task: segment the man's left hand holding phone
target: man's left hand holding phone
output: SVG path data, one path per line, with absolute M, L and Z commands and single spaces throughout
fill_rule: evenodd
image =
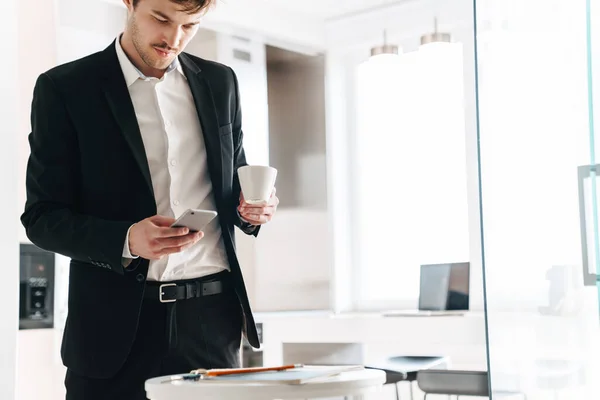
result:
M 181 252 L 197 243 L 204 235 L 202 231 L 192 232 L 186 227 L 172 227 L 175 219 L 158 215 L 156 215 L 145 219 L 133 225 L 130 229 L 128 235 L 128 242 L 130 253 L 135 257 L 140 257 L 150 260 L 157 260 L 167 255 Z

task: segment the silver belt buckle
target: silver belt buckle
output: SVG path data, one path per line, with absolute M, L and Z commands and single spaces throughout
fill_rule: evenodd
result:
M 164 294 L 163 288 L 168 287 L 174 287 L 178 286 L 174 283 L 170 283 L 166 284 L 161 284 L 159 288 L 159 301 L 162 303 L 169 303 L 176 302 L 176 299 L 170 300 L 164 300 L 163 297 L 165 293 Z

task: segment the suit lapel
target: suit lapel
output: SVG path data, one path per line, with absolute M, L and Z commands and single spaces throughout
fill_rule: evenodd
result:
M 220 197 L 223 188 L 222 167 L 222 159 L 218 117 L 210 86 L 206 78 L 200 68 L 190 59 L 183 52 L 179 57 L 185 75 L 186 75 L 194 100 L 201 126 L 206 149 L 209 171 L 214 189 L 215 196 Z
M 106 58 L 104 79 L 102 87 L 108 103 L 114 117 L 122 131 L 125 138 L 142 173 L 150 191 L 154 197 L 152 181 L 145 150 L 135 112 L 117 56 L 114 42 L 104 51 Z M 209 171 L 216 196 L 220 196 L 223 188 L 222 167 L 222 158 L 218 118 L 210 86 L 204 75 L 198 66 L 183 53 L 179 57 L 184 72 L 188 80 L 202 129 L 206 149 Z
M 115 42 L 104 51 L 108 59 L 105 65 L 105 78 L 103 84 L 103 90 L 112 113 L 123 133 L 125 138 L 131 149 L 135 160 L 139 167 L 150 191 L 154 197 L 152 181 L 146 154 L 135 112 L 127 86 L 117 56 L 115 48 Z

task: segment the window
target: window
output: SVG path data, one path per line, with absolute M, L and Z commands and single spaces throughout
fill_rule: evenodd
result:
M 355 308 L 364 310 L 417 306 L 420 264 L 469 261 L 469 245 L 465 141 L 463 57 L 461 44 L 447 44 L 404 54 L 392 61 L 371 60 L 358 66 L 355 77 L 356 91 L 356 132 L 353 142 L 351 169 L 353 244 Z

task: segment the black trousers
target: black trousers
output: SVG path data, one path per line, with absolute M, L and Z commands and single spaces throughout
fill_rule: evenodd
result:
M 92 379 L 67 370 L 65 381 L 67 395 L 65 400 L 147 400 L 143 384 L 147 379 L 159 376 L 183 373 L 199 368 L 231 368 L 240 366 L 240 353 L 243 318 L 241 308 L 234 292 L 230 285 L 224 285 L 224 291 L 218 294 L 178 301 L 174 303 L 161 303 L 157 300 L 144 299 L 137 333 L 130 355 L 120 371 L 111 379 Z M 173 327 L 171 323 L 176 323 L 176 338 L 173 337 Z M 169 320 L 173 313 L 171 307 L 175 307 L 174 321 Z

